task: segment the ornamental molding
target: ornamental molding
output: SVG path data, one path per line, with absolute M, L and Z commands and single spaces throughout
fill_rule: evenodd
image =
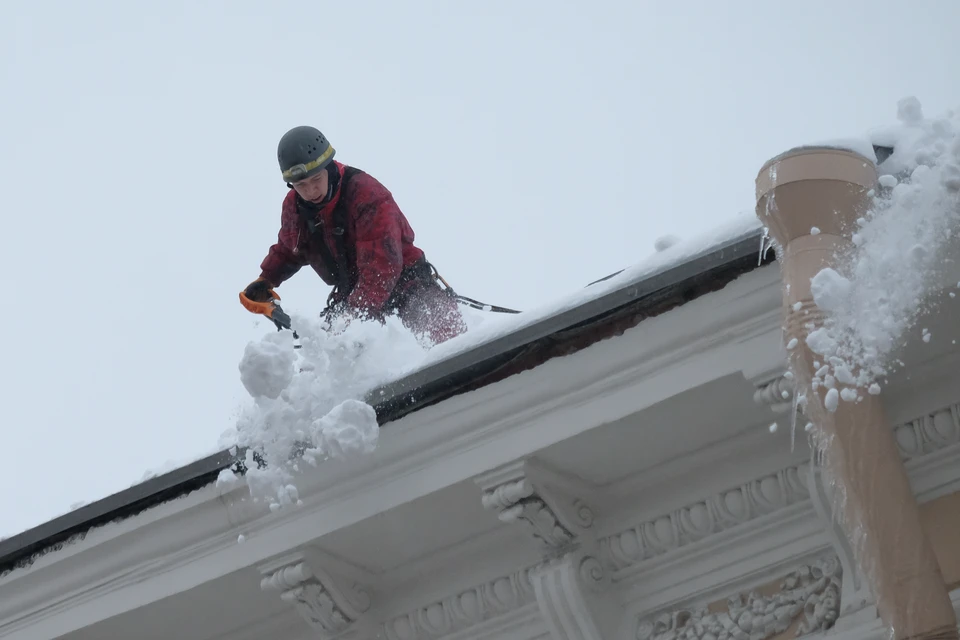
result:
M 606 567 L 615 572 L 634 569 L 639 565 L 652 559 L 801 502 L 810 498 L 807 483 L 808 463 L 791 466 L 776 472 L 725 490 L 603 538 L 599 540 L 600 556 Z
M 708 607 L 686 608 L 663 612 L 638 620 L 636 640 L 767 640 L 788 630 L 798 622 L 795 633 L 797 637 L 830 629 L 839 617 L 842 570 L 838 556 L 830 555 L 795 570 L 780 583 L 779 590 L 769 596 L 753 591 L 747 594 L 738 594 L 728 599 L 725 610 L 712 610 Z
M 915 419 L 894 426 L 894 434 L 897 445 L 902 457 L 906 460 L 922 457 L 954 445 L 960 444 L 960 403 L 955 403 Z
M 504 617 L 535 602 L 534 588 L 530 580 L 531 567 L 527 567 L 515 572 L 469 588 L 437 601 L 392 618 L 381 626 L 382 636 L 388 640 L 432 640 Z
M 323 568 L 315 555 L 308 552 L 296 552 L 259 567 L 262 575 L 260 586 L 263 591 L 279 591 L 281 599 L 294 607 L 321 640 L 356 638 L 370 636 L 365 631 L 370 624 L 365 615 L 370 609 L 371 600 L 365 588 L 354 581 L 332 574 Z
M 831 508 L 831 496 L 820 493 L 825 479 L 821 479 L 819 465 L 815 457 L 809 462 L 792 465 L 781 470 L 717 493 L 599 539 L 600 557 L 606 568 L 614 572 L 635 571 L 641 564 L 728 530 L 811 499 L 811 467 L 817 476 L 813 504 L 831 537 L 839 537 L 835 543 L 849 575 L 856 575 L 851 565 L 848 569 Z M 960 445 L 960 403 L 956 403 L 892 427 L 901 456 L 908 462 Z M 851 592 L 862 602 L 864 589 L 856 585 Z M 912 475 L 924 473 L 921 464 Z M 950 476 L 958 473 L 945 469 Z
M 522 459 L 506 464 L 476 478 L 475 482 L 483 491 L 481 499 L 484 507 L 498 512 L 499 519 L 506 523 L 515 523 L 524 527 L 536 542 L 545 558 L 563 555 L 585 540 L 589 542 L 596 515 L 591 505 L 594 490 L 583 481 L 558 472 L 533 459 Z

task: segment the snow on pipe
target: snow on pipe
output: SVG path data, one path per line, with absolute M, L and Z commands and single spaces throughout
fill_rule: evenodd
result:
M 848 150 L 826 147 L 802 147 L 773 158 L 764 165 L 756 178 L 756 214 L 775 242 L 783 276 L 784 328 L 791 365 L 804 412 L 815 426 L 814 435 L 839 499 L 839 513 L 863 575 L 867 578 L 877 603 L 878 613 L 894 639 L 957 638 L 957 622 L 934 551 L 922 528 L 919 509 L 880 398 L 873 390 L 866 394 L 856 385 L 856 372 L 845 382 L 831 375 L 828 385 L 817 384 L 822 355 L 815 352 L 807 338 L 824 325 L 825 311 L 815 304 L 811 281 L 826 268 L 836 267 L 839 254 L 850 249 L 858 221 L 869 210 L 879 174 L 873 160 Z

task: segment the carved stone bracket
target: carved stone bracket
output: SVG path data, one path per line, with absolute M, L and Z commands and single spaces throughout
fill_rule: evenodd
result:
M 588 502 L 591 492 L 590 488 L 580 480 L 568 477 L 533 460 L 521 460 L 510 463 L 476 478 L 476 482 L 483 490 L 482 503 L 485 508 L 497 510 L 501 521 L 520 524 L 526 527 L 546 556 L 562 555 L 589 535 L 595 516 Z
M 792 374 L 786 372 L 774 378 L 755 383 L 754 401 L 758 404 L 770 407 L 775 413 L 789 413 L 794 407 L 795 384 Z
M 668 611 L 641 620 L 637 626 L 636 640 L 768 640 L 796 625 L 795 637 L 830 629 L 840 614 L 841 564 L 837 556 L 829 556 L 809 565 L 802 566 L 788 576 L 780 585 L 780 589 L 771 595 L 762 595 L 754 591 L 745 597 L 741 594 L 728 598 L 726 611 L 715 607 Z
M 620 605 L 613 599 L 604 597 L 603 592 L 610 586 L 609 577 L 597 557 L 574 550 L 561 558 L 550 560 L 530 571 L 530 578 L 541 614 L 546 622 L 555 640 L 601 640 L 612 637 L 623 615 Z
M 368 623 L 363 617 L 370 607 L 370 597 L 361 585 L 323 570 L 315 558 L 304 552 L 297 552 L 260 567 L 262 577 L 260 585 L 264 591 L 274 590 L 279 591 L 282 600 L 294 606 L 303 619 L 314 629 L 321 640 L 365 638 L 375 635 L 368 632 Z

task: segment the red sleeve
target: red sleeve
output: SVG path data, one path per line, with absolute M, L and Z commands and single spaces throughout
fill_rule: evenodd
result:
M 380 310 L 390 295 L 403 269 L 402 245 L 403 217 L 390 192 L 369 174 L 360 174 L 353 178 L 350 185 L 354 201 L 357 283 L 346 302 L 350 308 L 365 311 Z
M 291 212 L 294 200 L 290 194 L 284 201 L 281 216 L 281 228 L 278 234 L 278 241 L 270 247 L 266 256 L 261 263 L 261 276 L 276 287 L 297 273 L 306 262 L 302 254 L 295 251 L 299 241 L 300 230 L 299 225 L 295 212 Z

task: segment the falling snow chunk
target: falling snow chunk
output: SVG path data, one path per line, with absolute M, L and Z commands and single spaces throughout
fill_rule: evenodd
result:
M 831 355 L 835 353 L 837 348 L 837 342 L 829 333 L 826 329 L 822 328 L 814 331 L 809 334 L 806 339 L 806 343 L 814 353 L 825 356 Z
M 853 286 L 850 281 L 831 268 L 827 267 L 819 271 L 811 280 L 811 291 L 816 305 L 826 311 L 834 311 L 840 308 L 849 297 Z
M 237 484 L 239 480 L 233 470 L 229 468 L 224 468 L 219 474 L 216 481 L 216 487 L 222 487 L 229 488 Z
M 897 116 L 900 121 L 908 125 L 915 125 L 920 124 L 923 120 L 923 115 L 921 103 L 915 96 L 908 96 L 899 100 L 897 106 Z
M 788 343 L 786 347 L 787 349 L 791 350 L 797 347 L 797 346 L 799 342 L 797 338 L 792 338 Z
M 857 381 L 847 366 L 843 365 L 839 365 L 834 368 L 834 376 L 841 384 L 854 385 Z
M 813 423 L 809 422 L 805 425 L 804 429 L 807 433 L 808 432 L 812 431 L 814 427 Z
M 881 388 L 879 384 L 874 382 L 870 386 L 867 391 L 872 395 L 879 395 L 881 392 Z
M 810 230 L 810 234 L 813 235 L 819 235 L 821 232 L 819 228 L 815 226 L 812 226 Z
M 880 185 L 886 188 L 892 188 L 898 185 L 899 183 L 898 179 L 892 175 L 886 174 L 879 177 L 878 181 Z
M 290 383 L 294 375 L 295 353 L 292 348 L 292 340 L 286 335 L 279 332 L 270 335 L 259 343 L 248 343 L 240 364 L 241 382 L 251 396 L 276 399 Z
M 798 301 L 792 305 L 792 309 L 795 311 L 800 311 L 802 307 L 802 302 Z
M 237 540 L 238 544 L 242 544 L 245 540 L 245 536 L 242 534 L 240 534 Z
M 824 401 L 824 405 L 826 409 L 832 413 L 836 411 L 839 405 L 839 392 L 835 388 L 829 390 L 825 396 Z
M 775 433 L 778 429 L 778 423 L 774 422 L 775 423 L 770 424 L 768 428 L 769 432 L 771 433 Z
M 375 410 L 368 404 L 355 400 L 347 400 L 336 407 L 328 414 L 314 423 L 314 440 L 319 443 L 319 447 L 327 456 L 337 458 L 370 453 L 376 448 L 379 434 L 379 426 Z
M 854 388 L 844 387 L 840 393 L 841 398 L 845 401 L 850 402 L 856 401 L 858 397 L 857 391 Z

